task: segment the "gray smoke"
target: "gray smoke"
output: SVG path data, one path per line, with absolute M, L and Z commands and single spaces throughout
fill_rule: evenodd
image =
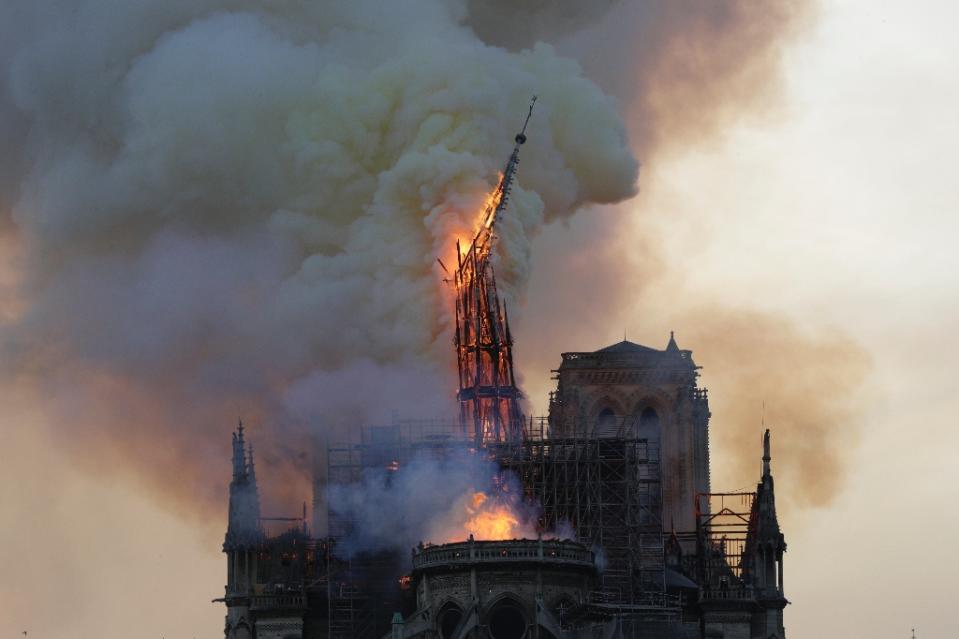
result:
M 392 409 L 445 412 L 452 389 L 448 296 L 434 258 L 449 255 L 455 237 L 469 237 L 486 192 L 494 185 L 533 92 L 540 96 L 508 216 L 499 228 L 498 274 L 509 300 L 521 298 L 529 269 L 529 242 L 544 222 L 567 217 L 586 203 L 616 201 L 634 194 L 637 171 L 614 101 L 581 75 L 578 65 L 542 43 L 518 52 L 487 45 L 476 35 L 467 3 L 426 0 L 398 4 L 371 2 L 146 1 L 123 2 L 43 0 L 0 7 L 0 138 L 7 144 L 0 168 L 3 241 L 15 245 L 15 290 L 5 294 L 0 350 L 6 378 L 23 380 L 45 396 L 50 423 L 65 423 L 73 436 L 57 438 L 79 462 L 142 474 L 167 495 L 219 498 L 225 478 L 227 432 L 238 413 L 247 418 L 264 464 L 260 475 L 281 480 L 272 497 L 286 505 L 305 492 L 310 434 L 388 419 Z
M 455 237 L 467 237 L 486 192 L 495 181 L 532 93 L 540 94 L 509 214 L 499 227 L 497 275 L 516 321 L 530 272 L 530 243 L 545 223 L 568 219 L 585 205 L 620 201 L 635 193 L 637 168 L 619 111 L 645 159 L 668 139 L 682 140 L 712 130 L 738 108 L 766 96 L 777 43 L 803 21 L 805 3 L 772 3 L 759 15 L 749 2 L 596 3 L 477 0 L 418 0 L 403 3 L 222 0 L 130 0 L 121 4 L 92 0 L 38 0 L 0 5 L 0 314 L 0 375 L 41 399 L 57 441 L 79 465 L 137 476 L 185 509 L 220 502 L 227 473 L 227 435 L 237 414 L 247 418 L 273 502 L 293 508 L 308 492 L 312 436 L 332 429 L 339 438 L 363 422 L 388 420 L 395 408 L 406 415 L 448 413 L 453 387 L 448 298 L 435 257 L 449 257 Z M 583 267 L 592 286 L 618 277 L 623 263 L 602 244 L 576 241 L 563 263 Z M 517 351 L 521 364 L 547 359 L 527 343 Z M 555 314 L 532 322 L 567 330 L 570 322 Z M 584 289 L 571 280 L 563 285 L 578 296 Z
M 479 455 L 462 451 L 448 458 L 440 459 L 423 456 L 415 458 L 408 464 L 366 469 L 359 484 L 334 484 L 327 487 L 330 511 L 345 521 L 351 521 L 353 533 L 336 548 L 345 557 L 359 552 L 406 551 L 419 543 L 443 543 L 466 540 L 470 534 L 481 540 L 490 538 L 484 535 L 494 518 L 500 523 L 507 512 L 511 518 L 510 524 L 496 530 L 509 530 L 509 534 L 518 538 L 536 538 L 537 505 L 523 502 L 521 485 L 512 474 L 500 472 L 496 464 Z M 477 493 L 482 493 L 481 502 L 473 502 Z M 570 536 L 567 526 L 562 534 Z

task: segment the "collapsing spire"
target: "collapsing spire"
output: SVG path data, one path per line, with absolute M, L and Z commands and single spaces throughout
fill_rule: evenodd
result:
M 499 182 L 484 211 L 480 227 L 465 252 L 457 242 L 457 267 L 454 277 L 456 292 L 455 318 L 456 328 L 454 341 L 458 360 L 460 416 L 463 427 L 469 432 L 478 447 L 488 442 L 514 442 L 522 439 L 523 415 L 518 405 L 523 393 L 516 387 L 512 358 L 512 339 L 507 315 L 499 300 L 493 268 L 490 258 L 495 237 L 493 230 L 495 223 L 505 211 L 519 159 L 519 148 L 527 140 L 526 131 L 536 99 L 534 95 L 521 131 L 514 138 L 515 144 Z

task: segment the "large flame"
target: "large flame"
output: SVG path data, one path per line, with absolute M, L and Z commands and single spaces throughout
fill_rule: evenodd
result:
M 525 538 L 534 538 L 538 535 L 532 524 L 519 514 L 504 492 L 503 499 L 481 491 L 474 491 L 463 497 L 453 518 L 454 524 L 440 535 L 438 543 L 449 543 L 467 540 L 471 535 L 475 540 L 489 541 Z
M 497 219 L 495 213 L 500 204 L 503 194 L 500 188 L 503 181 L 504 175 L 501 171 L 498 175 L 497 185 L 486 197 L 483 206 L 483 210 L 478 220 L 477 228 L 474 237 L 479 234 L 481 230 L 490 230 Z
M 465 524 L 466 531 L 478 540 L 498 540 L 518 538 L 524 532 L 519 519 L 509 506 L 490 499 L 486 493 L 476 491 L 472 496 L 470 503 L 467 507 L 468 518 Z
M 448 276 L 453 274 L 448 270 L 451 268 L 455 269 L 459 259 L 467 255 L 474 241 L 478 239 L 484 231 L 490 231 L 496 220 L 495 211 L 499 205 L 502 195 L 499 188 L 503 178 L 503 173 L 499 172 L 496 186 L 487 193 L 472 222 L 469 231 L 465 228 L 459 228 L 452 231 L 452 239 L 449 245 L 449 249 L 445 250 L 439 262 Z

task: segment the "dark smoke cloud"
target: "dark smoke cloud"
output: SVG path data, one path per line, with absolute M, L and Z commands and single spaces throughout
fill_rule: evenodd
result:
M 449 252 L 450 238 L 470 232 L 472 217 L 502 162 L 531 91 L 541 95 L 510 213 L 500 228 L 499 274 L 510 298 L 524 299 L 533 239 L 545 224 L 568 219 L 584 205 L 616 202 L 634 194 L 637 167 L 633 152 L 648 162 L 687 132 L 713 131 L 731 112 L 754 104 L 774 69 L 775 51 L 805 15 L 789 5 L 769 5 L 759 17 L 743 3 L 602 3 L 586 11 L 581 3 L 412 2 L 397 6 L 375 2 L 132 1 L 124 3 L 41 1 L 0 8 L 0 136 L 8 151 L 0 161 L 1 231 L 17 255 L 2 267 L 15 273 L 19 286 L 5 295 L 0 341 L 5 375 L 27 380 L 43 398 L 58 439 L 82 465 L 127 473 L 187 509 L 221 498 L 227 475 L 227 434 L 236 414 L 250 422 L 274 504 L 286 509 L 308 495 L 309 439 L 317 431 L 388 419 L 392 409 L 443 412 L 452 390 L 447 303 L 433 259 Z M 644 284 L 602 242 L 616 231 L 614 213 L 573 221 L 588 231 L 543 285 L 553 291 L 563 272 L 572 274 L 565 291 L 595 279 L 597 305 Z M 564 340 L 517 349 L 525 371 L 572 342 L 578 331 L 556 314 L 539 322 Z M 593 81 L 618 98 L 634 143 L 628 148 L 616 104 Z M 640 261 L 652 279 L 657 259 L 652 251 Z M 554 259 L 548 240 L 559 236 L 551 229 L 540 245 Z M 529 307 L 527 327 L 543 318 Z
M 481 455 L 460 451 L 441 461 L 431 457 L 416 457 L 409 462 L 394 468 L 367 468 L 360 482 L 353 484 L 333 484 L 327 487 L 330 510 L 353 524 L 353 534 L 336 549 L 345 557 L 357 553 L 389 550 L 407 552 L 419 542 L 444 543 L 463 540 L 473 534 L 477 540 L 488 540 L 492 532 L 507 531 L 516 538 L 537 538 L 536 520 L 540 513 L 539 505 L 524 502 L 519 478 L 510 473 L 501 473 L 495 463 Z M 570 537 L 569 527 L 559 533 L 547 532 L 546 536 Z M 477 503 L 474 498 L 480 492 L 484 498 Z
M 578 59 L 589 76 L 626 104 L 627 122 L 633 147 L 643 162 L 653 161 L 656 153 L 679 151 L 721 133 L 724 123 L 776 109 L 781 94 L 780 61 L 781 50 L 814 23 L 817 3 L 813 0 L 792 1 L 778 0 L 759 4 L 745 0 L 716 2 L 644 0 L 618 3 L 595 23 L 561 40 L 559 50 Z
M 193 500 L 221 495 L 227 477 L 225 445 L 237 414 L 250 424 L 274 504 L 287 509 L 308 494 L 310 437 L 334 428 L 338 437 L 368 421 L 387 421 L 393 411 L 448 413 L 452 388 L 448 304 L 435 257 L 448 257 L 454 238 L 471 235 L 477 212 L 509 151 L 532 92 L 541 95 L 521 176 L 499 231 L 499 277 L 512 296 L 521 296 L 529 270 L 529 241 L 544 222 L 570 216 L 583 204 L 619 201 L 634 194 L 637 168 L 613 101 L 547 44 L 515 52 L 487 45 L 473 33 L 466 4 L 426 0 L 389 6 L 379 2 L 267 3 L 224 0 L 108 3 L 48 1 L 4 5 L 0 12 L 0 136 L 9 146 L 0 166 L 5 243 L 17 247 L 0 282 L 4 305 L 0 344 L 4 375 L 35 386 L 56 432 L 72 435 L 54 438 L 82 464 L 142 476 L 161 493 Z M 8 271 L 16 274 L 16 290 L 6 284 Z
M 559 364 L 559 351 L 596 349 L 622 339 L 626 328 L 630 339 L 663 348 L 670 329 L 677 329 L 682 347 L 693 349 L 697 362 L 704 366 L 703 382 L 711 388 L 715 488 L 749 488 L 756 479 L 762 402 L 767 402 L 767 423 L 773 428 L 777 475 L 784 479 L 783 499 L 795 507 L 826 505 L 837 493 L 847 472 L 847 463 L 861 432 L 870 357 L 852 336 L 833 328 L 802 327 L 784 314 L 727 304 L 718 294 L 714 300 L 691 296 L 682 282 L 689 275 L 667 261 L 659 247 L 662 226 L 654 222 L 641 194 L 636 201 L 564 223 L 549 225 L 534 243 L 535 260 L 523 322 L 517 329 L 517 353 L 530 391 L 543 396 L 550 385 L 546 372 Z M 811 2 L 708 2 L 622 2 L 580 31 L 564 34 L 556 47 L 579 60 L 588 75 L 621 100 L 634 151 L 647 167 L 722 135 L 725 126 L 740 119 L 774 114 L 781 98 L 780 51 L 814 22 L 816 6 Z M 565 295 L 556 295 L 550 283 L 563 282 Z
M 550 42 L 575 33 L 604 18 L 613 7 L 624 3 L 619 0 L 596 0 L 588 3 L 575 0 L 517 0 L 510 2 L 499 0 L 468 0 L 468 24 L 484 42 L 514 50 L 530 46 L 538 41 Z

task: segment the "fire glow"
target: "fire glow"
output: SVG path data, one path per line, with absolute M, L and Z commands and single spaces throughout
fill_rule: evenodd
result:
M 498 172 L 497 186 L 486 196 L 483 207 L 483 213 L 479 220 L 479 227 L 473 237 L 479 236 L 480 232 L 490 230 L 495 222 L 496 212 L 499 207 L 503 197 L 502 186 L 504 178 L 504 173 Z
M 445 260 L 441 258 L 437 260 L 447 276 L 452 275 L 446 263 L 450 264 L 455 268 L 466 255 L 478 245 L 485 244 L 482 237 L 484 233 L 490 233 L 496 218 L 496 212 L 502 198 L 502 194 L 500 190 L 504 175 L 501 171 L 497 180 L 497 186 L 487 193 L 477 215 L 475 217 L 472 224 L 472 230 L 468 238 L 463 237 L 465 229 L 460 229 L 453 232 L 453 240 L 450 247 L 450 252 L 444 255 Z
M 482 541 L 496 541 L 537 537 L 537 533 L 532 522 L 524 516 L 510 498 L 510 493 L 505 490 L 501 496 L 481 491 L 475 490 L 467 494 L 457 504 L 453 519 L 456 523 L 442 534 L 438 543 L 451 543 L 471 538 Z
M 482 492 L 474 492 L 466 509 L 469 517 L 464 525 L 468 533 L 478 540 L 501 540 L 518 538 L 523 531 L 519 518 L 507 504 L 497 503 Z

